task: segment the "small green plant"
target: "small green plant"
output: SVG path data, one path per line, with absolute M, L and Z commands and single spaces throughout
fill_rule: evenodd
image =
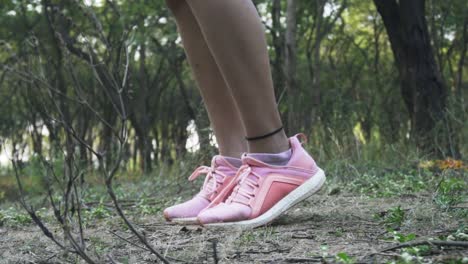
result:
M 395 229 L 401 227 L 405 219 L 405 210 L 402 209 L 401 206 L 396 206 L 398 207 L 391 208 L 387 211 L 375 214 L 374 218 L 382 220 L 382 221 L 387 228 Z
M 342 227 L 338 227 L 334 233 L 334 235 L 338 237 L 342 237 L 345 231 Z
M 408 242 L 414 240 L 416 237 L 417 236 L 413 233 L 408 234 L 408 235 L 403 234 L 396 231 L 392 231 L 393 239 L 394 240 L 401 243 Z
M 327 244 L 322 244 L 321 246 L 320 244 L 321 256 L 324 259 L 328 257 L 329 255 L 328 250 L 329 248 Z
M 93 246 L 97 254 L 103 254 L 108 246 L 102 238 L 94 236 L 90 236 L 89 239 Z
M 89 213 L 90 217 L 96 219 L 103 219 L 110 216 L 110 212 L 105 206 L 103 203 L 99 203 L 99 205 L 98 206 L 91 209 Z
M 255 240 L 255 236 L 253 232 L 251 231 L 247 231 L 243 233 L 240 237 L 240 243 L 243 244 L 248 244 L 254 241 Z
M 423 245 L 419 246 L 406 248 L 402 251 L 407 252 L 411 255 L 416 256 L 418 256 L 427 255 L 430 251 L 431 253 L 431 247 L 427 245 Z
M 462 226 L 460 228 L 453 233 L 447 236 L 446 239 L 446 240 L 455 241 L 468 241 L 468 227 Z M 442 239 L 444 239 L 443 237 Z
M 415 256 L 405 251 L 406 252 L 402 252 L 397 263 L 405 264 L 420 263 L 421 257 Z
M 450 208 L 450 207 L 460 203 L 467 199 L 467 194 L 466 190 L 468 189 L 468 184 L 464 180 L 456 178 L 450 178 L 446 179 L 443 179 L 439 184 L 436 194 L 434 198 L 434 202 L 438 205 L 443 208 Z
M 346 253 L 345 252 L 341 252 L 336 255 L 336 260 L 340 263 L 348 264 L 352 264 L 356 263 L 355 258 L 351 257 Z
M 137 207 L 142 215 L 149 215 L 157 213 L 161 211 L 162 209 L 161 205 L 157 205 L 159 204 L 154 205 L 150 204 L 148 200 L 144 198 L 143 198 L 137 203 Z
M 400 227 L 405 219 L 405 211 L 401 209 L 401 206 L 396 206 L 398 207 L 392 208 L 388 211 L 388 215 L 386 217 L 384 221 L 386 225 L 391 226 L 395 226 Z

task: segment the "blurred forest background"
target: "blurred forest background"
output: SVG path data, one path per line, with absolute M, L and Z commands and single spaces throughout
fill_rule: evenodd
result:
M 190 72 L 173 18 L 163 1 L 114 1 L 96 0 L 74 1 L 44 0 L 13 0 L 0 3 L 0 159 L 3 175 L 11 168 L 10 158 L 17 160 L 20 166 L 39 164 L 44 161 L 74 164 L 80 168 L 96 169 L 99 159 L 108 165 L 119 158 L 119 170 L 147 174 L 164 165 L 180 163 L 185 157 L 201 157 L 206 160 L 217 151 L 203 104 Z M 304 132 L 309 136 L 311 149 L 321 162 L 344 160 L 351 164 L 359 160 L 400 162 L 411 157 L 425 159 L 448 158 L 463 159 L 467 154 L 467 86 L 468 6 L 464 0 L 442 1 L 382 1 L 330 0 L 302 1 L 254 1 L 265 25 L 278 104 L 289 134 Z M 0 186 L 7 186 L 7 176 L 0 176 Z M 126 140 L 118 141 L 120 135 Z

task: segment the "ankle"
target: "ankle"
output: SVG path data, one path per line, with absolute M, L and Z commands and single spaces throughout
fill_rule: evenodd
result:
M 237 137 L 228 137 L 220 138 L 217 143 L 218 143 L 218 150 L 220 155 L 227 157 L 235 158 L 239 159 L 242 155 L 243 153 L 247 152 L 248 148 L 247 141 L 246 143 L 245 139 L 241 136 Z
M 266 138 L 250 141 L 248 141 L 248 147 L 250 153 L 278 153 L 283 152 L 290 149 L 289 141 L 284 131 L 280 132 Z

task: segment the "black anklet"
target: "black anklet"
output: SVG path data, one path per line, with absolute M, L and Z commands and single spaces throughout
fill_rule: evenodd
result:
M 267 134 L 255 137 L 245 137 L 246 140 L 249 141 L 257 140 L 266 138 L 271 136 L 281 131 L 282 129 L 283 131 L 283 126 L 281 126 L 281 127 L 272 132 L 271 132 Z

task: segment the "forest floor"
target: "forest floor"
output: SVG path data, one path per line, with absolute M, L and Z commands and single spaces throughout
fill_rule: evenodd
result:
M 466 219 L 453 216 L 434 207 L 429 194 L 422 193 L 394 198 L 368 198 L 352 195 L 328 195 L 321 193 L 308 199 L 292 209 L 268 226 L 249 231 L 217 229 L 212 230 L 195 226 L 168 225 L 160 215 L 149 215 L 139 219 L 139 226 L 145 230 L 149 241 L 173 263 L 215 263 L 215 258 L 221 263 L 382 263 L 394 261 L 401 263 L 467 263 L 468 248 L 425 246 L 410 247 L 384 251 L 407 240 L 421 241 L 456 235 L 461 225 L 467 224 Z M 0 263 L 69 263 L 71 256 L 63 255 L 34 225 L 24 225 L 16 228 L 0 228 Z M 113 217 L 100 220 L 88 225 L 86 232 L 96 254 L 105 258 L 106 254 L 119 263 L 151 263 L 155 258 L 145 250 L 124 241 L 119 236 L 138 244 L 137 238 L 127 231 L 122 231 L 120 219 Z M 384 222 L 392 224 L 398 225 L 397 231 L 389 231 Z M 396 219 L 384 221 L 390 217 Z
M 268 226 L 250 230 L 228 229 L 209 229 L 196 226 L 184 226 L 169 224 L 164 221 L 161 212 L 164 207 L 191 197 L 199 185 L 176 184 L 168 187 L 167 183 L 172 181 L 158 182 L 153 179 L 136 183 L 119 183 L 116 189 L 126 213 L 138 227 L 144 230 L 148 241 L 172 263 L 468 263 L 468 210 L 465 172 L 442 173 L 403 173 L 399 171 L 389 176 L 374 177 L 365 172 L 361 178 L 345 183 L 332 179 L 321 191 L 291 209 Z M 87 208 L 83 217 L 86 241 L 89 254 L 103 263 L 155 263 L 156 257 L 145 250 L 116 214 L 101 185 L 87 196 Z M 24 212 L 13 204 L 8 206 L 0 204 L 0 263 L 83 263 L 75 255 L 63 252 L 40 232 Z M 50 210 L 43 208 L 38 211 L 50 228 L 59 239 L 61 233 Z M 453 241 L 464 243 L 463 247 L 457 247 Z M 413 244 L 421 241 L 429 243 L 425 245 Z M 430 241 L 443 241 L 444 246 Z M 160 190 L 156 196 L 154 189 Z

